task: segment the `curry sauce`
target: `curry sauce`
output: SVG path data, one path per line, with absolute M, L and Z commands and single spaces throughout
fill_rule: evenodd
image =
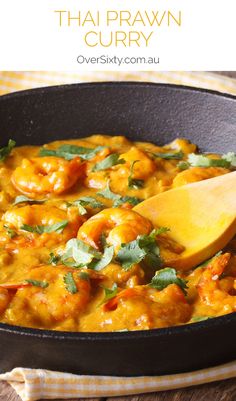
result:
M 231 241 L 227 248 L 202 265 L 188 271 L 177 271 L 168 265 L 184 251 L 183 246 L 172 239 L 168 227 L 153 227 L 150 221 L 131 209 L 139 202 L 169 189 L 228 173 L 236 166 L 236 156 L 231 152 L 222 156 L 214 154 L 200 155 L 195 144 L 180 138 L 162 147 L 151 143 L 130 141 L 122 136 L 93 135 L 88 138 L 56 141 L 42 146 L 27 146 L 15 147 L 14 141 L 9 141 L 8 146 L 0 150 L 0 321 L 7 324 L 44 329 L 87 332 L 141 330 L 186 324 L 236 311 L 236 273 L 235 240 Z

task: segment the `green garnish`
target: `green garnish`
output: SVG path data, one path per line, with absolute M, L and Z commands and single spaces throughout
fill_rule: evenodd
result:
M 91 266 L 94 270 L 99 271 L 103 269 L 105 267 L 112 261 L 114 254 L 114 247 L 112 246 L 108 247 L 105 247 L 104 252 L 100 260 L 96 262 Z
M 42 226 L 40 225 L 32 226 L 25 224 L 24 224 L 19 228 L 22 230 L 27 231 L 33 233 L 41 234 L 45 233 L 49 233 L 56 232 L 60 234 L 68 224 L 68 220 L 63 220 L 59 222 L 49 226 Z
M 44 288 L 47 288 L 49 285 L 49 283 L 45 281 L 34 280 L 32 279 L 26 279 L 25 281 L 33 286 Z
M 128 203 L 134 206 L 135 206 L 141 202 L 142 202 L 142 199 L 138 198 L 139 197 L 123 196 L 125 197 L 120 197 L 120 199 L 119 199 L 115 201 L 114 201 L 113 205 L 114 207 L 118 207 L 125 203 Z
M 67 272 L 63 278 L 63 280 L 66 286 L 67 291 L 71 293 L 72 294 L 76 294 L 78 291 L 75 281 L 71 272 Z
M 178 167 L 182 170 L 184 170 L 190 167 L 215 167 L 232 168 L 236 167 L 236 154 L 233 152 L 228 152 L 228 153 L 221 156 L 221 158 L 215 159 L 211 158 L 206 155 L 200 154 L 201 155 L 195 154 L 193 153 L 188 155 L 188 157 L 187 161 L 183 161 L 178 164 Z
M 101 285 L 101 289 L 102 287 L 105 293 L 104 299 L 103 300 L 99 305 L 100 307 L 100 305 L 105 303 L 109 300 L 113 298 L 117 295 L 118 291 L 118 287 L 116 283 L 114 283 L 112 287 L 111 288 L 111 289 L 105 287 Z
M 79 278 L 86 281 L 89 281 L 90 278 L 88 273 L 84 272 L 79 272 L 78 275 Z
M 10 238 L 14 238 L 17 234 L 14 230 L 10 228 L 6 225 L 2 226 L 6 229 L 7 234 Z
M 130 172 L 129 176 L 128 177 L 128 188 L 131 189 L 138 189 L 143 187 L 144 185 L 144 180 L 139 179 L 135 179 L 132 177 L 134 172 L 134 165 L 140 160 L 136 160 L 131 163 Z
M 88 213 L 87 212 L 86 207 L 90 207 L 96 209 L 105 207 L 104 206 L 104 204 L 98 201 L 96 198 L 88 196 L 87 197 L 85 196 L 71 202 L 67 202 L 67 205 L 70 206 L 74 206 L 78 207 L 78 208 L 80 215 L 84 215 Z
M 0 160 L 1 162 L 5 160 L 10 154 L 13 148 L 15 147 L 16 143 L 14 140 L 10 139 L 9 138 L 8 145 L 0 149 Z
M 113 205 L 114 207 L 118 207 L 125 203 L 129 203 L 134 206 L 141 202 L 142 200 L 142 199 L 135 197 L 126 196 L 122 197 L 121 195 L 115 193 L 110 190 L 110 181 L 108 181 L 105 189 L 97 193 L 97 195 L 102 197 L 113 201 Z
M 116 153 L 113 153 L 101 161 L 96 163 L 93 167 L 92 170 L 94 172 L 108 169 L 116 165 L 125 163 L 125 161 L 124 159 L 120 159 L 120 155 Z
M 59 146 L 59 148 L 55 150 L 51 150 L 46 148 L 41 148 L 39 154 L 39 156 L 43 157 L 46 156 L 54 156 L 63 158 L 67 160 L 71 160 L 76 157 L 78 157 L 78 156 L 84 160 L 89 160 L 96 156 L 96 154 L 100 152 L 107 147 L 103 146 L 99 146 L 95 148 L 89 148 L 73 145 L 68 144 L 64 144 L 64 145 Z
M 75 267 L 82 267 L 87 266 L 95 259 L 100 260 L 102 256 L 103 255 L 94 248 L 82 241 L 76 238 L 72 239 L 67 242 L 64 255 L 62 255 L 61 259 L 64 264 L 68 266 Z
M 217 252 L 212 258 L 211 258 L 207 260 L 201 264 L 196 267 L 196 268 L 200 268 L 206 266 L 212 262 L 215 258 L 219 257 L 222 253 L 222 251 Z
M 48 263 L 49 264 L 53 264 L 51 265 L 56 266 L 60 260 L 60 256 L 59 255 L 55 255 L 52 251 L 49 256 L 50 256 Z
M 222 157 L 225 160 L 231 164 L 231 167 L 236 167 L 236 153 L 232 152 L 228 152 L 227 154 L 223 154 Z
M 152 279 L 150 284 L 149 285 L 154 288 L 160 290 L 162 290 L 171 284 L 175 284 L 179 286 L 183 291 L 185 295 L 187 294 L 186 289 L 188 288 L 186 280 L 182 279 L 178 277 L 177 276 L 176 269 L 167 267 L 163 269 L 158 271 Z
M 184 153 L 181 151 L 177 152 L 168 152 L 164 153 L 154 152 L 156 153 L 150 152 L 151 153 L 153 157 L 158 158 L 169 160 L 169 159 L 180 160 L 184 157 Z
M 108 180 L 105 189 L 97 193 L 97 195 L 107 199 L 109 199 L 113 201 L 117 201 L 120 200 L 121 196 L 120 195 L 115 193 L 110 190 L 110 180 Z
M 205 316 L 194 316 L 196 317 L 192 317 L 191 322 L 199 322 L 204 321 L 212 318 L 208 316 L 209 317 Z
M 160 255 L 160 250 L 158 245 L 156 241 L 156 236 L 165 232 L 169 230 L 168 228 L 162 227 L 160 229 L 154 230 L 148 235 L 140 235 L 134 240 L 126 244 L 122 244 L 118 252 L 117 257 L 118 262 L 121 264 L 124 270 L 129 270 L 133 265 L 142 261 L 149 267 L 161 268 L 162 262 Z
M 26 202 L 29 203 L 37 203 L 35 204 L 40 203 L 38 204 L 43 203 L 46 201 L 45 199 L 41 200 L 32 199 L 27 197 L 28 196 L 20 195 L 16 197 L 13 203 L 14 206 L 18 204 Z

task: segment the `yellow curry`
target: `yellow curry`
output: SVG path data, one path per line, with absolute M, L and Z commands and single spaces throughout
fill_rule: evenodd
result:
M 234 252 L 236 245 L 233 239 L 227 248 L 202 265 L 188 271 L 177 271 L 170 267 L 171 261 L 185 249 L 172 239 L 168 227 L 152 227 L 151 222 L 131 209 L 138 203 L 152 196 L 175 187 L 228 173 L 236 164 L 236 156 L 232 151 L 225 155 L 199 154 L 195 145 L 184 139 L 177 139 L 171 143 L 161 147 L 146 142 L 131 142 L 123 136 L 94 135 L 87 138 L 58 141 L 40 147 L 34 146 L 15 147 L 14 141 L 10 140 L 7 146 L 0 150 L 0 322 L 10 324 L 45 329 L 88 332 L 141 330 L 186 324 L 236 311 L 236 259 Z

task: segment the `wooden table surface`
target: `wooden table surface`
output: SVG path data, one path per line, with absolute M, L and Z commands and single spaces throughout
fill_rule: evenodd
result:
M 91 398 L 86 400 L 87 401 L 236 401 L 236 378 L 224 381 L 192 387 L 189 388 L 162 392 L 121 397 L 103 398 Z M 15 392 L 10 385 L 4 382 L 0 382 L 0 401 L 21 401 L 20 397 Z M 218 72 L 219 74 L 228 76 L 236 79 L 236 71 L 226 72 Z M 77 398 L 73 400 L 86 401 L 84 400 L 86 399 Z M 70 398 L 65 401 L 72 401 Z

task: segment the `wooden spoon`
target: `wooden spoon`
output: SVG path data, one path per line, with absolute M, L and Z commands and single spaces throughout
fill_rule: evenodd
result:
M 236 172 L 232 172 L 218 177 L 183 186 L 167 191 L 143 201 L 134 208 L 135 211 L 147 218 L 152 222 L 154 227 L 163 226 L 170 228 L 170 236 L 177 242 L 185 247 L 184 252 L 168 263 L 168 265 L 185 270 L 196 266 L 209 258 L 226 246 L 236 233 Z

